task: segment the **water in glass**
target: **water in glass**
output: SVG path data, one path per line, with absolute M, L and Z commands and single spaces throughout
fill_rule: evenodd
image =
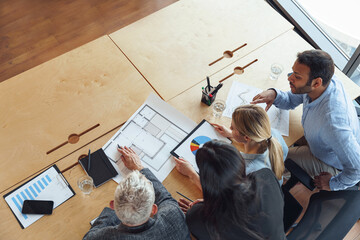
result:
M 92 192 L 93 186 L 93 179 L 89 176 L 85 176 L 81 178 L 78 181 L 78 186 L 83 193 L 86 194 L 90 194 Z
M 217 117 L 221 117 L 222 114 L 226 107 L 225 102 L 222 100 L 216 100 L 213 104 L 213 116 Z
M 279 76 L 282 72 L 283 71 L 283 67 L 279 64 L 275 63 L 276 64 L 272 64 L 271 68 L 270 79 L 273 80 L 277 80 Z

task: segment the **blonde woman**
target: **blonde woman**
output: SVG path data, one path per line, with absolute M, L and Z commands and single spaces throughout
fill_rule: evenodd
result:
M 246 174 L 256 171 L 263 168 L 271 168 L 281 185 L 282 183 L 282 176 L 284 169 L 284 162 L 288 152 L 288 148 L 280 133 L 276 130 L 271 128 L 269 118 L 264 109 L 257 105 L 243 105 L 235 109 L 232 116 L 232 120 L 230 129 L 216 124 L 212 124 L 218 132 L 224 136 L 232 138 L 243 145 L 244 149 L 241 154 L 245 160 L 246 166 Z
M 233 138 L 236 141 L 243 144 L 243 152 L 240 153 L 245 160 L 246 170 L 246 175 L 261 169 L 264 168 L 268 168 L 272 170 L 279 181 L 280 185 L 282 185 L 282 175 L 284 171 L 284 162 L 288 152 L 288 148 L 280 133 L 276 130 L 271 128 L 269 118 L 264 109 L 257 105 L 245 105 L 237 107 L 233 113 L 230 129 L 224 126 L 216 124 L 212 124 L 219 133 L 225 137 Z M 176 163 L 176 167 L 179 172 L 191 178 L 196 185 L 199 186 L 199 179 L 197 174 L 190 164 L 185 160 L 180 158 L 181 159 L 175 159 Z

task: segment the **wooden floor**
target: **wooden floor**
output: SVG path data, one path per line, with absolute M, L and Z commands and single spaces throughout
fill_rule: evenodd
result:
M 0 0 L 0 82 L 60 55 L 97 38 L 103 35 L 111 33 L 156 11 L 178 0 L 72 0 Z
M 11 77 L 49 60 L 99 37 L 113 32 L 154 12 L 178 0 L 75 0 L 0 0 L 0 82 L 4 81 Z M 292 193 L 305 208 L 310 198 L 311 192 L 301 185 L 297 185 L 292 189 Z M 359 220 L 348 234 L 345 239 L 350 240 L 360 240 L 360 224 Z

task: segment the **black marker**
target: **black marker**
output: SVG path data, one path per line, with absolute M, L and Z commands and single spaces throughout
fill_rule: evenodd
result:
M 88 157 L 88 173 L 90 170 L 91 160 L 90 155 L 91 157 L 91 152 L 89 148 Z
M 208 92 L 212 91 L 211 90 L 210 80 L 208 76 L 205 78 L 207 78 L 207 82 Z
M 185 198 L 191 202 L 193 202 L 193 200 L 192 200 L 181 193 L 177 191 L 175 192 Z
M 221 82 L 220 84 L 218 84 L 216 88 L 210 93 L 213 95 L 215 95 L 217 92 L 223 85 Z

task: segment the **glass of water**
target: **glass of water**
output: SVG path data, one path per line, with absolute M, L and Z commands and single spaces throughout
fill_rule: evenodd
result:
M 92 192 L 93 188 L 93 180 L 90 176 L 86 175 L 81 177 L 80 177 L 77 182 L 78 186 L 83 193 L 86 194 L 90 194 Z
M 270 76 L 269 76 L 271 80 L 277 80 L 279 76 L 282 72 L 283 71 L 283 67 L 282 65 L 278 63 L 275 63 L 271 65 L 271 71 Z
M 213 102 L 213 116 L 217 118 L 220 118 L 222 115 L 226 107 L 225 101 L 218 99 Z

